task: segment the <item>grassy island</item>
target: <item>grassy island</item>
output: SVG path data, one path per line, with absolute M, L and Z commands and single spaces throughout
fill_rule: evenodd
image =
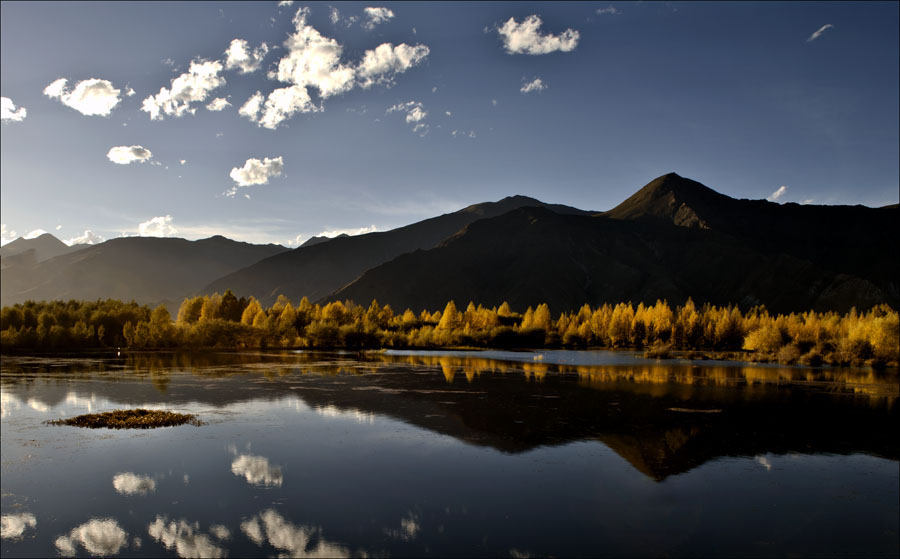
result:
M 80 415 L 72 418 L 48 421 L 50 425 L 65 425 L 92 428 L 131 429 L 148 429 L 181 425 L 189 423 L 195 425 L 201 424 L 194 414 L 184 414 L 160 410 L 150 410 L 139 408 L 126 410 L 116 410 L 101 413 Z

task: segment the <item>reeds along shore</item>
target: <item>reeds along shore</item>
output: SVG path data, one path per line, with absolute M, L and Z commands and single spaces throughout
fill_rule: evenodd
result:
M 238 298 L 228 290 L 225 294 L 185 298 L 174 321 L 163 305 L 154 309 L 131 302 L 107 301 L 29 302 L 0 310 L 0 346 L 4 351 L 63 350 L 121 347 L 140 349 L 177 348 L 220 348 L 249 349 L 269 347 L 299 348 L 374 347 L 421 348 L 466 347 L 568 347 L 647 348 L 648 356 L 664 356 L 671 350 L 719 352 L 742 352 L 745 359 L 810 364 L 897 366 L 900 343 L 898 312 L 885 304 L 861 313 L 853 309 L 847 314 L 807 312 L 773 316 L 762 306 L 742 312 L 738 307 L 696 306 L 691 300 L 673 308 L 663 300 L 651 305 L 623 303 L 593 307 L 586 304 L 577 311 L 553 316 L 547 303 L 516 313 L 505 303 L 492 309 L 471 303 L 462 311 L 451 301 L 442 310 L 399 313 L 374 301 L 366 307 L 347 301 L 318 305 L 302 299 L 296 306 L 283 295 L 267 309 L 254 298 Z

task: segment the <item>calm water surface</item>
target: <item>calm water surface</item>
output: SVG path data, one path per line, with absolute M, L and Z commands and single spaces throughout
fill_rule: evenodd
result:
M 395 352 L 377 353 L 141 354 L 87 358 L 2 358 L 2 556 L 340 557 L 345 556 L 785 556 L 898 556 L 898 383 L 896 373 L 645 360 L 628 353 L 545 351 L 541 352 Z M 47 420 L 137 405 L 198 414 L 205 424 L 141 431 L 92 430 L 44 424 Z

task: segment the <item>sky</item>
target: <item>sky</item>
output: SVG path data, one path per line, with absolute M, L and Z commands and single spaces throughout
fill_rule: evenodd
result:
M 657 176 L 674 171 L 732 197 L 802 203 L 884 205 L 898 203 L 900 135 L 900 2 L 709 3 L 617 2 L 530 3 L 70 2 L 0 2 L 0 152 L 0 219 L 4 244 L 19 236 L 49 232 L 68 243 L 96 242 L 125 235 L 176 236 L 195 240 L 218 234 L 241 241 L 296 246 L 315 235 L 383 231 L 476 204 L 518 194 L 590 210 L 609 210 Z

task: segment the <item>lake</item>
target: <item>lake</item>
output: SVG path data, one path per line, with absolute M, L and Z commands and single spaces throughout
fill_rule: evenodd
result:
M 818 369 L 717 362 L 644 359 L 633 353 L 600 351 L 480 352 L 389 351 L 385 352 L 182 353 L 2 358 L 2 556 L 242 557 L 449 556 L 899 556 L 898 374 L 858 369 Z M 132 406 L 197 414 L 204 424 L 145 430 L 95 430 L 45 424 L 49 420 Z

